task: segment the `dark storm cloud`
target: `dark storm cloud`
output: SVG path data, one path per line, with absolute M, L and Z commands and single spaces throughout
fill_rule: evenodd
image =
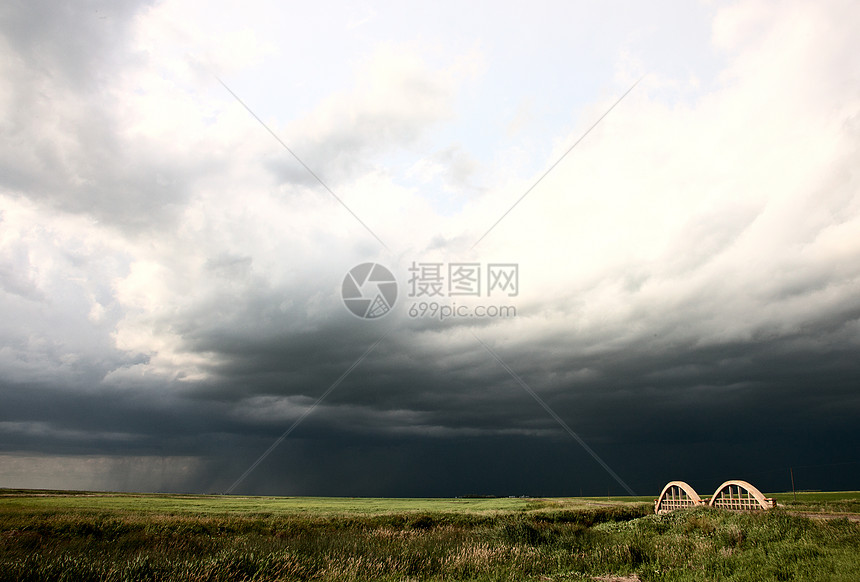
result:
M 752 342 L 645 355 L 617 352 L 594 358 L 535 357 L 535 353 L 510 355 L 511 364 L 564 419 L 624 476 L 640 489 L 659 487 L 657 481 L 681 459 L 689 478 L 707 480 L 716 469 L 739 473 L 776 469 L 793 462 L 837 462 L 851 457 L 851 443 L 858 436 L 854 423 L 860 403 L 853 393 L 860 371 L 853 361 L 854 347 L 814 356 L 785 342 Z M 394 346 L 381 344 L 379 354 L 372 358 L 320 407 L 297 434 L 299 454 L 308 445 L 322 457 L 339 456 L 344 447 L 379 451 L 415 444 L 415 455 L 425 455 L 422 472 L 449 475 L 458 469 L 454 457 L 433 453 L 457 444 L 481 459 L 494 442 L 496 456 L 509 447 L 551 451 L 547 456 L 570 459 L 563 468 L 550 467 L 534 479 L 536 483 L 557 480 L 559 471 L 572 483 L 585 483 L 592 488 L 606 476 L 505 373 L 476 348 L 468 356 L 476 372 L 470 382 L 457 373 L 420 365 L 420 361 Z M 563 370 L 579 366 L 598 371 L 599 380 L 548 385 L 528 369 Z M 494 477 L 524 471 L 529 465 L 502 455 Z M 244 434 L 252 434 L 269 424 L 268 437 L 274 439 L 281 428 L 276 423 L 253 423 Z M 269 469 L 250 481 L 265 489 L 269 471 L 279 473 L 275 459 Z M 394 374 L 387 360 L 413 363 Z M 398 418 L 385 412 L 409 412 L 404 426 L 398 426 Z M 683 370 L 670 379 L 654 379 L 664 370 Z M 305 470 L 314 465 L 313 456 L 301 461 Z M 324 488 L 334 493 L 339 488 L 330 484 Z M 322 480 L 324 472 L 309 471 Z M 422 435 L 430 442 L 414 443 Z M 266 441 L 260 434 L 260 451 Z M 272 457 L 288 459 L 287 453 Z M 490 480 L 482 486 L 492 489 Z
M 637 353 L 627 348 L 590 357 L 565 352 L 563 342 L 507 353 L 504 346 L 496 346 L 503 358 L 636 489 L 651 490 L 682 458 L 685 475 L 705 481 L 721 467 L 733 474 L 778 469 L 787 463 L 836 462 L 850 458 L 860 404 L 854 392 L 860 376 L 853 346 L 819 352 L 788 337 L 781 341 L 739 342 L 696 349 L 673 346 Z M 592 493 L 605 487 L 605 473 L 474 343 L 454 337 L 461 360 L 449 368 L 444 350 L 411 345 L 396 331 L 352 374 L 258 470 L 242 490 L 272 493 L 383 494 L 455 494 L 468 492 L 574 494 L 580 485 Z M 50 451 L 56 453 L 159 454 L 196 455 L 208 458 L 208 467 L 196 482 L 199 489 L 226 488 L 284 429 L 356 359 L 376 335 L 353 323 L 247 344 L 248 337 L 210 337 L 201 349 L 222 353 L 216 377 L 191 389 L 176 383 L 157 393 L 112 393 L 109 389 L 68 391 L 42 386 L 6 387 L 3 430 L 6 450 Z M 574 383 L 563 378 L 568 370 L 591 370 Z

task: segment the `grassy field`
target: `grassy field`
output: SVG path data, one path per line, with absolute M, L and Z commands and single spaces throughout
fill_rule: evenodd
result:
M 768 495 L 778 500 L 776 501 L 788 510 L 812 513 L 853 513 L 860 514 L 860 492 L 799 492 L 795 494 L 789 492 Z
M 10 504 L 21 504 L 32 510 L 39 508 L 58 510 L 68 508 L 77 510 L 145 512 L 177 515 L 186 514 L 205 515 L 209 514 L 255 516 L 311 515 L 316 517 L 338 515 L 366 515 L 425 512 L 438 513 L 471 513 L 520 511 L 550 505 L 560 507 L 584 507 L 595 503 L 588 500 L 561 500 L 543 501 L 515 498 L 432 498 L 428 499 L 398 498 L 344 498 L 221 496 L 141 494 L 99 494 L 78 492 L 72 493 L 50 492 L 41 497 L 17 491 L 13 496 L 7 489 L 5 498 L 0 489 L 0 507 Z
M 857 511 L 860 493 L 813 493 L 773 495 L 786 507 L 762 513 L 741 514 L 701 508 L 656 517 L 646 499 L 377 499 L 105 494 L 0 490 L 0 580 L 318 580 L 322 581 L 363 580 L 591 580 L 612 575 L 642 580 L 860 580 L 860 523 L 833 514 Z M 827 512 L 828 519 L 809 519 L 800 512 Z

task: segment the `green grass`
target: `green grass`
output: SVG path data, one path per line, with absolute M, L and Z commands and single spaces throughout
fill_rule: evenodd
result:
M 40 492 L 36 494 L 22 491 L 0 490 L 0 510 L 5 507 L 54 510 L 68 508 L 78 510 L 145 512 L 167 514 L 305 515 L 322 516 L 351 514 L 370 515 L 394 513 L 439 512 L 473 513 L 529 511 L 542 508 L 567 509 L 618 505 L 630 502 L 619 499 L 612 501 L 595 498 L 555 498 L 551 499 L 527 498 L 347 498 L 277 497 L 149 494 Z
M 777 499 L 777 503 L 792 511 L 797 511 L 827 513 L 860 513 L 860 492 L 854 491 L 847 492 L 814 492 L 782 493 L 772 494 L 767 496 Z
M 641 580 L 811 580 L 860 580 L 860 524 L 846 519 L 811 519 L 779 509 L 755 513 L 733 513 L 701 507 L 656 517 L 649 502 L 598 499 L 390 499 L 225 497 L 215 496 L 99 494 L 37 494 L 0 490 L 0 582 L 56 580 L 249 580 L 390 581 L 425 580 L 593 580 L 596 576 L 636 574 Z M 808 510 L 820 503 L 839 503 L 859 497 L 855 494 L 800 500 L 795 508 Z

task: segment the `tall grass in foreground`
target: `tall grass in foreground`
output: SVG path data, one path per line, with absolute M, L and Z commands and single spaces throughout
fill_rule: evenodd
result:
M 660 516 L 650 515 L 650 505 L 631 505 L 597 509 L 484 514 L 432 513 L 314 518 L 307 516 L 199 516 L 63 510 L 56 512 L 7 507 L 0 514 L 0 581 L 83 580 L 133 581 L 144 580 L 190 580 L 199 581 L 280 580 L 358 581 L 363 580 L 589 580 L 598 575 L 635 573 L 643 580 L 815 580 L 855 581 L 860 579 L 860 525 L 844 519 L 825 521 L 790 515 L 780 510 L 744 514 L 701 508 Z

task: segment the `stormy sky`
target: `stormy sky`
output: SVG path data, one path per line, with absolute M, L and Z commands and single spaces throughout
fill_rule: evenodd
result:
M 790 489 L 789 466 L 800 489 L 860 489 L 860 57 L 856 41 L 860 12 L 857 2 L 371 2 L 11 1 L 0 12 L 0 487 L 366 496 L 656 494 L 668 480 L 684 479 L 705 495 L 726 479 L 742 478 L 771 491 Z M 346 273 L 364 262 L 386 266 L 397 281 L 397 300 L 379 317 L 357 317 L 342 301 Z M 376 297 L 380 282 L 359 280 L 361 297 Z M 516 287 L 490 275 L 494 268 L 516 276 Z

